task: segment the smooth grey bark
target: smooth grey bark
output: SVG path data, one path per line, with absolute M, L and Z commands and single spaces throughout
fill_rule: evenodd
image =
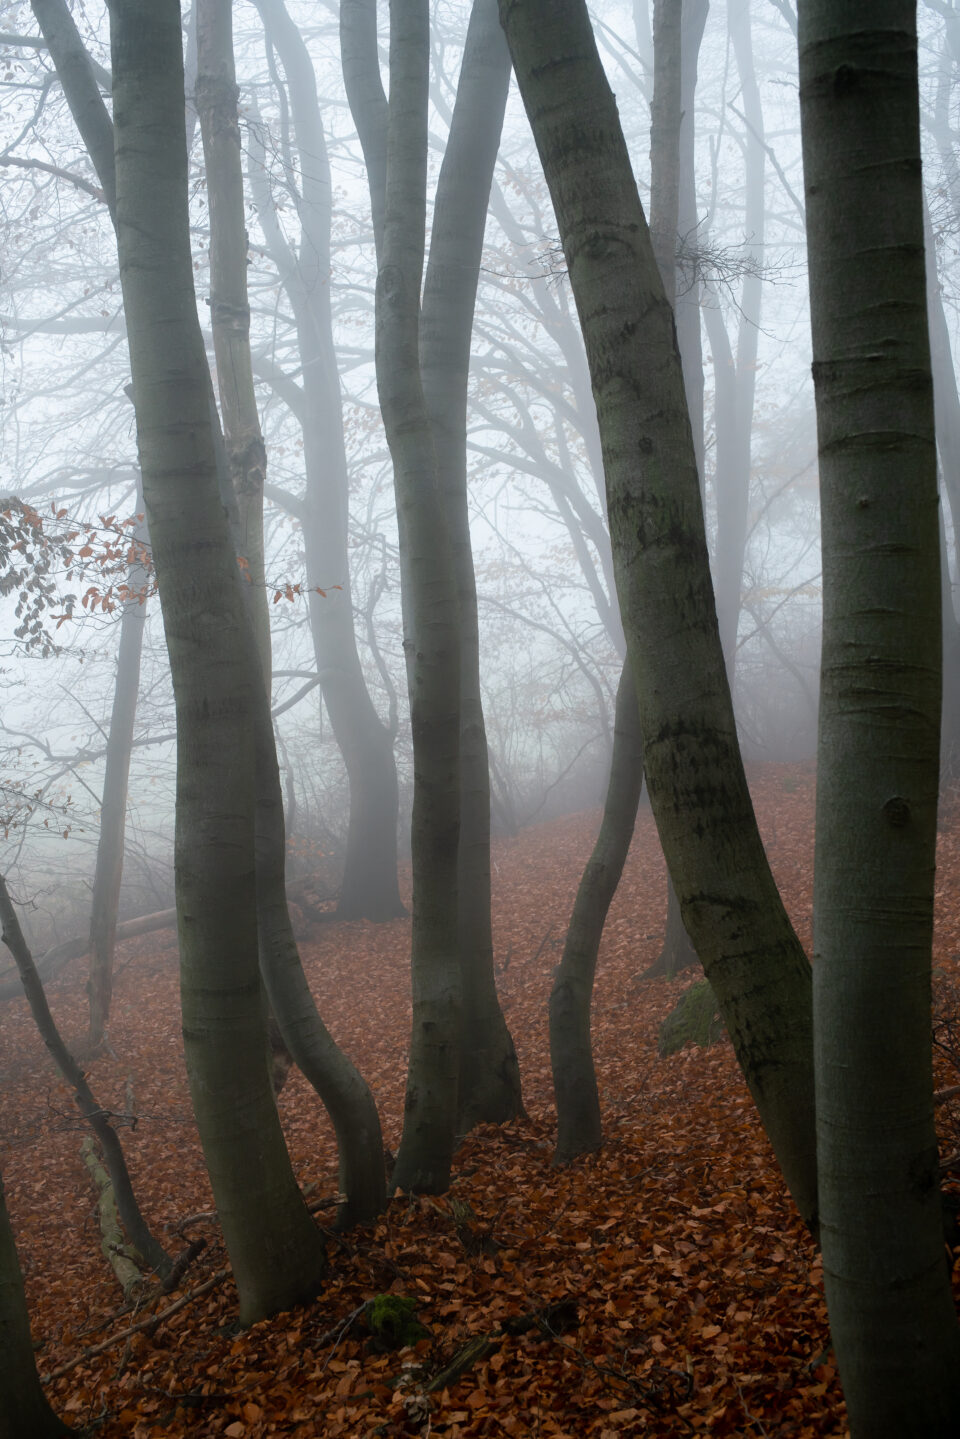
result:
M 440 1193 L 448 1187 L 457 1118 L 461 997 L 457 924 L 457 858 L 459 835 L 459 728 L 460 658 L 458 603 L 450 541 L 441 498 L 437 462 L 420 369 L 420 293 L 424 262 L 429 61 L 429 7 L 425 0 L 392 0 L 390 18 L 390 85 L 386 170 L 376 298 L 376 372 L 383 420 L 393 461 L 400 543 L 406 661 L 414 757 L 414 787 L 411 838 L 413 893 L 411 956 L 413 1015 L 403 1132 L 393 1179 L 395 1189 Z
M 551 1059 L 558 1118 L 558 1132 L 554 1163 L 562 1163 L 601 1146 L 602 1125 L 590 1034 L 590 1013 L 598 953 L 606 917 L 622 873 L 632 836 L 643 783 L 643 747 L 633 670 L 627 658 L 619 680 L 611 760 L 602 822 L 595 845 L 580 882 L 560 964 L 555 975 L 549 1005 Z M 654 73 L 650 136 L 651 174 L 651 242 L 666 292 L 675 295 L 677 234 L 679 203 L 679 141 L 681 118 L 681 0 L 655 0 L 653 21 Z
M 801 111 L 820 474 L 824 604 L 814 884 L 814 1020 L 821 1239 L 830 1324 L 854 1439 L 945 1439 L 960 1432 L 960 1332 L 944 1262 L 932 1077 L 930 999 L 941 686 L 941 607 L 935 429 L 926 308 L 915 2 L 911 0 L 856 0 L 848 5 L 802 0 L 798 7 Z
M 56 1416 L 45 1397 L 37 1371 L 21 1271 L 6 1203 L 3 1181 L 0 1175 L 0 1439 L 56 1439 L 74 1432 Z
M 269 1002 L 290 1055 L 321 1098 L 333 1124 L 338 1147 L 340 1201 L 337 1212 L 338 1229 L 372 1221 L 386 1207 L 386 1181 L 382 1132 L 374 1097 L 361 1074 L 336 1043 L 323 1023 L 304 972 L 290 917 L 285 884 L 285 828 L 282 786 L 265 689 L 257 700 L 254 719 L 257 774 L 256 828 L 256 891 L 261 970 Z
M 319 1094 L 332 1118 L 338 1143 L 342 1201 L 337 1216 L 340 1228 L 373 1219 L 385 1206 L 386 1192 L 382 1137 L 377 1110 L 368 1086 L 330 1036 L 314 1003 L 302 966 L 289 914 L 285 882 L 286 843 L 282 791 L 269 708 L 270 641 L 263 571 L 263 484 L 266 460 L 255 396 L 249 344 L 249 310 L 246 279 L 247 244 L 233 46 L 231 0 L 197 0 L 198 69 L 196 99 L 206 156 L 211 238 L 211 306 L 229 474 L 221 479 L 221 488 L 232 487 L 237 506 L 234 534 L 238 554 L 247 561 L 242 589 L 256 636 L 260 681 L 254 700 L 256 775 L 256 891 L 261 970 L 276 1022 L 292 1057 Z
M 333 339 L 330 294 L 332 195 L 325 137 L 312 62 L 301 35 L 281 0 L 256 0 L 268 40 L 283 65 L 298 156 L 298 214 L 301 230 L 299 247 L 288 244 L 278 223 L 266 171 L 258 162 L 257 136 L 251 136 L 251 180 L 263 232 L 292 309 L 302 367 L 293 408 L 303 436 L 305 492 L 302 502 L 271 490 L 272 496 L 300 520 L 303 532 L 311 634 L 322 696 L 347 773 L 350 792 L 350 810 L 344 873 L 335 910 L 338 919 L 366 918 L 380 922 L 406 914 L 397 883 L 398 786 L 391 730 L 380 720 L 367 688 L 357 648 L 348 555 L 348 476 L 339 375 Z
M 423 293 L 419 348 L 425 403 L 431 429 L 447 531 L 451 540 L 460 632 L 460 827 L 457 875 L 458 947 L 462 994 L 457 1128 L 462 1134 L 479 1122 L 502 1122 L 523 1113 L 519 1068 L 514 1045 L 500 1008 L 494 975 L 491 907 L 489 759 L 481 696 L 477 595 L 469 523 L 466 444 L 467 392 L 473 318 L 488 202 L 510 76 L 510 58 L 499 22 L 496 0 L 474 0 L 447 145 L 439 174 Z
M 558 1126 L 554 1163 L 559 1165 L 599 1148 L 602 1142 L 602 1121 L 592 1049 L 590 1021 L 592 992 L 600 943 L 610 904 L 619 884 L 633 833 L 643 780 L 643 747 L 636 690 L 629 662 L 622 669 L 617 696 L 612 757 L 603 816 L 595 845 L 580 881 L 560 963 L 555 974 L 549 1002 L 550 1048 Z
M 90 932 L 89 1023 L 87 1046 L 95 1050 L 102 1042 L 109 1016 L 112 993 L 113 963 L 123 862 L 128 782 L 136 713 L 149 578 L 145 563 L 146 527 L 139 521 L 131 533 L 132 557 L 126 581 L 128 592 L 122 604 L 114 697 L 106 745 L 105 766 L 97 856 L 92 895 Z
M 696 268 L 677 255 L 690 241 L 687 234 L 696 230 L 696 202 L 694 164 L 694 102 L 698 54 L 708 7 L 704 0 L 656 0 L 653 19 L 654 85 L 651 112 L 651 240 L 667 293 L 673 297 L 676 330 L 701 492 L 704 478 L 703 403 L 703 375 L 699 300 L 700 284 Z M 650 972 L 671 977 L 699 962 L 685 926 L 676 890 L 668 873 L 666 922 L 661 952 Z
M 716 458 L 714 480 L 716 496 L 717 536 L 715 563 L 717 612 L 730 681 L 734 682 L 744 560 L 747 539 L 752 433 L 758 342 L 762 300 L 762 271 L 765 216 L 764 191 L 765 161 L 763 114 L 753 61 L 750 0 L 728 0 L 728 30 L 739 73 L 744 120 L 744 256 L 747 263 L 738 304 L 738 321 L 735 352 L 716 301 L 703 312 L 714 361 Z
M 689 931 L 721 1008 L 742 1069 L 799 1210 L 810 1227 L 817 1225 L 810 968 L 776 889 L 758 832 L 739 752 L 711 585 L 699 485 L 671 306 L 658 272 L 616 110 L 582 0 L 501 0 L 500 7 L 520 87 L 551 193 L 587 349 L 603 446 L 609 513 L 619 595 L 639 695 L 648 787 L 660 837 Z
M 210 313 L 224 441 L 236 506 L 235 538 L 237 550 L 249 588 L 248 602 L 262 671 L 268 686 L 272 670 L 270 626 L 264 563 L 263 497 L 267 460 L 256 401 L 250 351 L 250 311 L 247 287 L 247 259 L 248 243 L 234 54 L 231 0 L 195 0 L 195 26 L 197 62 L 194 102 L 200 125 L 204 153 L 210 237 Z
M 271 1088 L 258 960 L 255 870 L 255 795 L 254 700 L 262 685 L 218 483 L 206 360 L 196 309 L 189 237 L 180 16 L 177 0 L 110 0 L 120 274 L 129 339 L 144 492 L 177 710 L 178 758 L 175 863 L 184 1043 L 192 1099 L 215 1200 L 239 1292 L 241 1322 L 249 1323 L 314 1296 L 325 1271 L 324 1248 L 292 1174 Z
M 171 1270 L 171 1260 L 145 1221 L 136 1199 L 118 1135 L 109 1121 L 108 1112 L 98 1104 L 87 1082 L 85 1074 L 63 1040 L 53 1018 L 31 953 L 26 943 L 4 879 L 0 875 L 0 926 L 3 940 L 15 959 L 23 989 L 39 1032 L 60 1074 L 73 1089 L 78 1108 L 100 1144 L 113 1187 L 119 1216 L 128 1237 L 145 1263 L 162 1278 Z

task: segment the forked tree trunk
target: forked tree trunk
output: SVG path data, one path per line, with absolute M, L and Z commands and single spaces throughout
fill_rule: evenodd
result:
M 667 862 L 681 902 L 684 919 L 720 1003 L 738 1058 L 791 1191 L 808 1225 L 817 1226 L 810 968 L 776 889 L 760 839 L 741 762 L 712 594 L 698 479 L 670 301 L 660 278 L 613 98 L 601 64 L 583 0 L 499 0 L 522 95 L 552 196 L 588 354 L 603 446 L 609 514 L 621 608 L 639 694 L 647 783 Z
M 449 138 L 438 182 L 420 328 L 419 353 L 423 386 L 457 588 L 460 654 L 460 836 L 457 865 L 458 947 L 462 992 L 457 1130 L 463 1132 L 480 1121 L 501 1121 L 523 1112 L 520 1079 L 513 1042 L 501 1012 L 495 985 L 490 910 L 490 791 L 489 760 L 480 692 L 477 599 L 469 527 L 466 457 L 466 399 L 472 326 L 487 207 L 509 77 L 509 57 L 499 29 L 495 0 L 477 0 L 472 10 Z M 350 3 L 341 9 L 341 36 L 348 95 L 366 159 L 377 247 L 382 253 L 388 109 L 379 81 L 375 5 Z
M 251 1322 L 315 1295 L 325 1270 L 324 1248 L 295 1181 L 281 1132 L 270 1081 L 258 960 L 254 851 L 254 700 L 261 683 L 236 572 L 236 561 L 218 490 L 206 360 L 197 315 L 189 237 L 179 3 L 174 0 L 110 0 L 117 186 L 117 234 L 146 505 L 174 688 L 178 734 L 177 820 L 175 858 L 184 1042 L 191 1093 L 213 1192 L 239 1292 L 241 1322 Z
M 367 1084 L 332 1039 L 319 1014 L 303 971 L 289 913 L 285 883 L 286 848 L 282 794 L 269 706 L 270 656 L 269 616 L 264 592 L 262 498 L 266 456 L 260 429 L 251 365 L 246 274 L 246 237 L 236 82 L 234 69 L 231 0 L 198 0 L 198 66 L 197 99 L 207 165 L 211 236 L 211 295 L 218 376 L 230 473 L 226 478 L 236 498 L 238 554 L 246 561 L 245 581 L 238 582 L 254 622 L 261 680 L 254 698 L 256 773 L 256 890 L 261 969 L 278 1027 L 291 1054 L 328 1109 L 337 1135 L 340 1169 L 339 1226 L 372 1220 L 386 1204 L 382 1137 L 377 1110 Z
M 798 7 L 801 111 L 821 493 L 824 614 L 821 673 L 814 892 L 814 997 L 818 1154 L 824 1278 L 832 1333 L 854 1439 L 946 1439 L 960 1432 L 960 1331 L 945 1267 L 933 1099 L 930 1002 L 941 688 L 941 606 L 935 430 L 926 305 L 915 3 L 897 0 L 838 6 L 825 0 L 802 0 Z
M 58 1439 L 73 1432 L 55 1414 L 46 1400 L 37 1371 L 21 1272 L 6 1204 L 2 1177 L 0 1177 L 0 1439 Z

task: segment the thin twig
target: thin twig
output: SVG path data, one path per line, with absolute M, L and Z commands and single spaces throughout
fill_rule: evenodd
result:
M 169 1305 L 159 1313 L 130 1326 L 98 1344 L 83 1351 L 65 1364 L 41 1377 L 41 1383 L 46 1384 L 66 1374 L 78 1366 L 138 1332 L 154 1329 L 192 1301 L 216 1287 L 232 1274 L 228 1267 L 215 1272 L 210 1278 Z

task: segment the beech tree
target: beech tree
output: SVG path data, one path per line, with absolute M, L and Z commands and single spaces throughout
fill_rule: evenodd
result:
M 611 92 L 583 0 L 500 0 L 500 10 L 521 92 L 550 189 L 587 350 L 600 430 L 618 593 L 639 699 L 647 782 L 657 826 L 686 925 L 718 1000 L 742 1069 L 799 1210 L 812 1229 L 817 1223 L 810 966 L 784 909 L 759 836 L 741 760 L 712 591 L 698 476 L 670 298 L 664 291 Z
M 269 497 L 300 519 L 304 543 L 311 639 L 324 702 L 348 776 L 350 808 L 344 870 L 336 907 L 337 918 L 387 920 L 404 914 L 397 883 L 398 786 L 391 733 L 377 715 L 363 675 L 354 628 L 353 595 L 348 560 L 348 472 L 343 430 L 341 387 L 333 338 L 329 271 L 333 209 L 326 140 L 313 65 L 302 36 L 282 0 L 256 0 L 268 43 L 280 60 L 297 160 L 297 174 L 286 177 L 295 189 L 300 232 L 298 245 L 286 240 L 275 207 L 275 196 L 265 167 L 260 125 L 251 127 L 249 174 L 261 228 L 293 314 L 300 374 L 299 383 L 263 361 L 258 368 L 292 409 L 301 427 L 305 488 L 301 499 L 272 483 Z
M 118 245 L 145 498 L 178 714 L 176 875 L 184 1041 L 192 1099 L 219 1215 L 239 1292 L 241 1322 L 250 1322 L 315 1295 L 325 1269 L 324 1247 L 294 1179 L 270 1084 L 258 963 L 255 863 L 255 775 L 254 696 L 262 685 L 218 486 L 206 362 L 196 309 L 188 226 L 180 14 L 177 1 L 113 0 L 110 6 Z
M 936 446 L 926 293 L 915 3 L 911 0 L 854 0 L 841 6 L 820 0 L 799 0 L 801 111 L 821 497 L 824 602 L 814 884 L 814 1000 L 819 1191 L 824 1274 L 831 1328 L 854 1439 L 946 1439 L 960 1430 L 960 1332 L 944 1262 L 938 1159 L 933 1114 L 930 1001 L 941 691 L 941 604 Z
M 411 836 L 414 877 L 412 961 L 414 1008 L 405 1123 L 394 1183 L 400 1188 L 446 1189 L 455 1131 L 483 1119 L 502 1120 L 522 1110 L 516 1055 L 496 997 L 490 924 L 488 759 L 480 696 L 476 601 L 466 504 L 465 411 L 470 338 L 487 200 L 510 69 L 491 0 L 477 0 L 472 13 L 449 142 L 441 174 L 425 282 L 426 181 L 429 27 L 426 7 L 391 7 L 390 98 L 384 96 L 379 74 L 375 6 L 349 3 L 340 10 L 345 83 L 367 163 L 378 257 L 376 364 L 378 392 L 394 468 L 400 536 L 406 654 L 414 752 L 414 803 Z

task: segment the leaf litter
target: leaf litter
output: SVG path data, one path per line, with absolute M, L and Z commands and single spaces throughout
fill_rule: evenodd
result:
M 107 1054 L 91 1064 L 98 1092 L 122 1114 L 134 1096 L 135 1118 L 121 1132 L 140 1204 L 171 1250 L 194 1240 L 198 1253 L 175 1294 L 148 1292 L 128 1311 L 100 1253 L 93 1194 L 79 1156 L 80 1126 L 21 1000 L 0 1010 L 2 1164 L 42 1372 L 53 1406 L 76 1430 L 109 1439 L 383 1436 L 596 1436 L 768 1435 L 783 1439 L 846 1436 L 845 1411 L 830 1344 L 819 1257 L 792 1208 L 727 1041 L 658 1059 L 657 1027 L 690 979 L 638 981 L 660 952 L 666 875 L 649 809 L 641 810 L 628 863 L 605 930 L 594 1002 L 594 1037 L 605 1124 L 604 1149 L 565 1168 L 552 1167 L 554 1120 L 546 1004 L 577 882 L 595 837 L 596 812 L 567 816 L 493 843 L 494 921 L 499 989 L 519 1054 L 528 1119 L 473 1131 L 458 1148 L 451 1191 L 443 1197 L 396 1196 L 377 1225 L 341 1236 L 329 1231 L 330 1275 L 316 1303 L 237 1332 L 235 1299 L 190 1108 L 179 1032 L 176 948 L 171 932 L 123 944 Z M 303 959 L 325 1022 L 373 1087 L 390 1150 L 399 1144 L 409 1026 L 408 921 L 318 925 L 302 944 Z M 809 765 L 763 765 L 751 771 L 751 786 L 775 875 L 808 953 L 811 939 L 814 772 Z M 294 1071 L 278 1100 L 293 1165 L 322 1226 L 333 1213 L 338 1177 L 332 1128 L 306 1082 Z M 960 812 L 947 809 L 941 834 L 935 967 L 949 985 L 960 976 Z M 381 1293 L 412 1299 L 428 1337 L 397 1353 L 373 1343 L 364 1323 L 365 1305 Z M 51 989 L 51 1007 L 68 1037 L 84 1033 L 86 973 L 76 962 Z M 938 1084 L 960 1080 L 938 1051 Z M 957 1097 L 937 1109 L 957 1132 Z

